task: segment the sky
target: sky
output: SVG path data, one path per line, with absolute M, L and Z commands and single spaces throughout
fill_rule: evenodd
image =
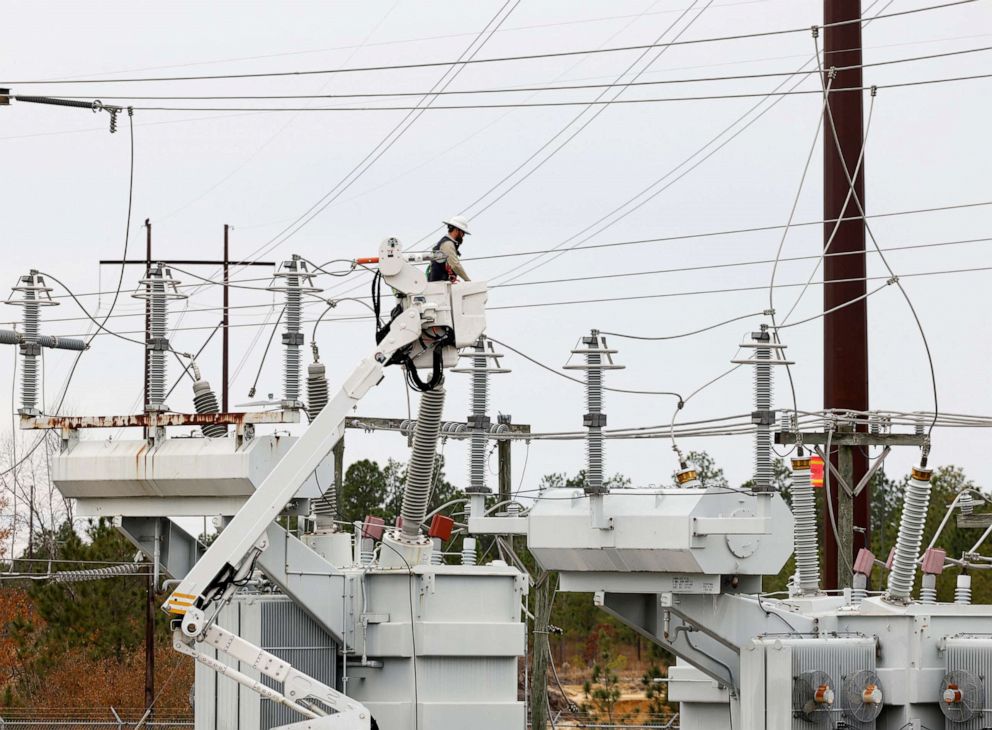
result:
M 462 250 L 471 277 L 490 281 L 488 334 L 557 369 L 589 329 L 640 335 L 674 335 L 769 307 L 769 280 L 782 229 L 569 252 L 553 258 L 472 258 L 547 249 L 563 244 L 632 241 L 786 224 L 797 195 L 795 222 L 822 219 L 819 94 L 577 106 L 431 109 L 416 117 L 400 137 L 393 132 L 409 112 L 326 110 L 336 106 L 408 106 L 421 98 L 179 101 L 114 100 L 121 96 L 377 94 L 425 92 L 453 75 L 448 66 L 228 80 L 50 85 L 13 82 L 279 72 L 453 61 L 474 50 L 477 58 L 542 54 L 803 28 L 822 22 L 821 4 L 810 0 L 674 0 L 426 2 L 364 0 L 360 2 L 5 3 L 9 32 L 0 48 L 0 78 L 20 94 L 68 94 L 136 107 L 111 136 L 106 113 L 16 102 L 0 109 L 2 285 L 35 267 L 72 287 L 92 313 L 107 313 L 121 269 L 97 263 L 124 253 L 129 184 L 129 124 L 133 121 L 134 169 L 128 256 L 143 256 L 146 218 L 151 220 L 154 258 L 220 257 L 224 224 L 230 224 L 232 256 L 281 262 L 297 253 L 317 263 L 372 255 L 388 235 L 417 250 L 437 240 L 441 218 L 460 213 L 470 217 L 472 234 Z M 867 210 L 878 214 L 992 201 L 992 149 L 986 144 L 992 79 L 878 90 L 865 148 Z M 986 369 L 992 350 L 986 331 L 990 272 L 905 276 L 992 265 L 986 240 L 892 252 L 887 256 L 918 311 L 933 354 L 941 412 L 992 414 Z M 630 66 L 641 81 L 780 73 L 813 68 L 814 40 L 806 31 L 652 50 L 630 51 L 467 65 L 450 81 L 449 90 L 611 83 Z M 758 316 L 672 342 L 607 338 L 625 369 L 607 373 L 607 384 L 626 389 L 689 393 L 729 368 L 739 343 L 764 320 Z M 869 299 L 871 407 L 907 411 L 933 408 L 930 375 L 919 333 L 904 300 L 889 286 Z M 992 8 L 981 2 L 873 21 L 863 32 L 866 64 L 991 46 Z M 502 364 L 513 372 L 492 377 L 492 408 L 543 433 L 582 428 L 583 388 L 508 352 Z M 63 411 L 77 415 L 135 412 L 140 406 L 142 348 L 109 336 L 97 336 L 72 379 Z M 882 248 L 988 238 L 992 205 L 873 219 L 872 230 Z M 265 291 L 234 289 L 231 404 L 246 403 L 280 301 Z M 320 323 L 316 339 L 333 391 L 374 345 L 373 327 L 360 303 L 344 300 Z M 800 410 L 822 408 L 822 321 L 816 319 L 784 331 Z M 635 485 L 667 483 L 677 464 L 668 441 L 609 441 L 605 470 L 628 476 Z M 887 84 L 989 73 L 989 51 L 865 68 L 865 84 Z M 584 466 L 582 441 L 514 445 L 514 482 L 527 491 L 550 472 L 574 473 Z M 809 258 L 779 264 L 773 306 L 788 312 L 823 248 L 821 226 L 790 228 L 782 256 Z M 174 307 L 172 344 L 178 350 L 196 351 L 219 321 L 220 288 L 208 284 Z M 752 374 L 744 367 L 699 393 L 682 410 L 680 421 L 751 412 Z M 622 92 L 620 100 L 760 94 L 774 90 L 784 76 L 642 86 Z M 960 465 L 979 483 L 988 484 L 987 435 L 983 430 L 937 429 L 931 463 Z M 673 416 L 673 397 L 607 394 L 610 427 L 667 424 Z M 681 448 L 708 450 L 735 485 L 750 478 L 754 453 L 750 436 L 686 440 Z M 441 106 L 594 99 L 603 89 L 441 96 Z M 409 407 L 401 373 L 396 370 L 360 403 L 357 415 L 406 417 Z M 349 433 L 345 460 L 407 458 L 406 440 L 394 433 Z M 44 333 L 81 336 L 92 331 L 79 309 L 56 284 L 59 306 L 44 311 Z M 131 297 L 140 272 L 129 266 L 109 328 L 141 336 L 142 302 Z M 45 358 L 46 399 L 53 409 L 74 354 L 50 351 Z M 462 420 L 468 412 L 468 376 L 449 374 L 445 419 Z M 325 297 L 368 296 L 369 277 L 318 278 Z M 257 395 L 281 392 L 278 337 L 262 368 Z M 444 446 L 450 479 L 465 484 L 467 442 Z M 823 306 L 818 272 L 791 320 L 813 317 Z M 220 384 L 219 336 L 200 358 L 206 379 Z M 900 448 L 888 459 L 889 474 L 902 475 L 920 457 L 914 448 Z M 925 7 L 926 0 L 866 3 L 866 15 Z M 626 216 L 603 218 L 644 190 L 660 191 Z M 726 143 L 749 108 L 777 103 Z M 188 381 L 168 401 L 173 410 L 193 410 Z M 282 232 L 317 203 L 330 203 L 288 238 Z M 386 139 L 393 143 L 359 176 L 347 175 Z M 0 357 L 0 383 L 13 383 L 14 347 Z M 271 270 L 257 267 L 234 274 L 265 287 Z M 792 405 L 783 373 L 777 373 L 776 408 Z M 311 108 L 292 112 L 229 111 L 259 105 Z M 869 276 L 887 276 L 876 254 L 868 256 Z M 796 89 L 817 92 L 820 80 L 809 73 Z M 480 34 L 496 17 L 503 22 L 480 47 Z M 223 111 L 162 111 L 146 107 L 206 107 Z M 12 413 L 11 389 L 0 389 L 0 405 Z M 757 265 L 685 270 L 750 260 Z M 8 324 L 20 316 L 19 308 L 3 307 Z M 194 273 L 216 279 L 216 269 L 205 265 Z

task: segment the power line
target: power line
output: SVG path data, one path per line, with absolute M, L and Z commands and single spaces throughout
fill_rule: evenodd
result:
M 263 255 L 286 241 L 301 230 L 349 188 L 399 140 L 433 103 L 435 99 L 424 96 L 414 108 L 381 139 L 371 151 L 314 204 L 264 244 L 254 250 L 247 258 Z M 463 52 L 461 58 L 471 60 L 484 46 L 494 33 L 517 7 L 521 0 L 507 0 Z M 440 87 L 443 91 L 466 67 L 451 65 L 435 84 L 432 91 Z
M 468 96 L 475 95 L 604 89 L 648 87 L 652 86 L 748 80 L 816 74 L 817 70 L 785 71 L 640 81 L 619 81 L 631 69 L 629 68 L 612 83 L 522 86 L 453 90 L 430 91 L 345 93 L 337 94 L 272 94 L 250 95 L 124 95 L 120 96 L 102 95 L 97 92 L 87 94 L 57 95 L 51 98 L 74 100 L 89 99 L 99 96 L 101 100 L 278 100 L 385 98 L 396 98 L 426 96 Z M 872 68 L 986 52 L 992 50 L 992 46 L 979 47 L 876 62 L 834 67 L 836 72 Z
M 662 341 L 679 339 L 703 333 L 723 326 L 732 323 L 747 319 L 764 315 L 766 310 L 745 314 L 728 319 L 691 331 L 672 335 L 654 336 L 627 334 L 605 331 L 601 331 L 602 335 L 607 335 L 624 339 L 630 339 L 646 341 Z
M 688 96 L 601 100 L 521 102 L 479 104 L 454 104 L 422 106 L 288 107 L 191 107 L 169 106 L 134 106 L 134 110 L 164 112 L 353 112 L 430 111 L 454 111 L 500 109 L 544 108 L 584 106 L 605 106 L 613 104 L 627 105 L 730 100 L 742 99 L 803 96 L 823 93 L 819 89 L 770 92 L 735 93 Z M 857 87 L 847 87 L 836 89 L 831 93 L 846 93 L 911 88 L 923 86 L 981 80 L 992 78 L 992 73 L 985 73 Z
M 762 291 L 767 291 L 767 284 L 759 285 L 659 293 L 653 294 L 557 301 L 537 302 L 489 306 L 486 311 L 493 311 L 621 302 L 681 297 Z M 972 273 L 992 271 L 992 266 L 980 266 L 900 274 L 899 279 Z M 855 277 L 831 281 L 825 284 L 846 283 L 857 281 L 876 281 L 889 280 L 890 276 L 872 276 L 870 277 Z M 353 315 L 322 320 L 326 322 L 347 322 L 368 321 L 374 318 L 370 315 Z M 204 331 L 213 329 L 213 326 L 176 327 L 174 331 Z M 260 322 L 230 324 L 231 328 L 258 327 L 268 323 Z M 776 288 L 796 288 L 806 286 L 805 281 L 785 284 L 775 284 Z M 143 334 L 143 329 L 112 334 Z M 314 324 L 316 319 L 302 320 L 302 324 Z M 825 282 L 816 282 L 815 285 L 822 286 Z M 59 335 L 63 336 L 80 336 L 78 335 Z
M 561 254 L 578 251 L 638 245 L 649 243 L 660 243 L 739 234 L 765 232 L 784 229 L 785 225 L 778 224 L 765 226 L 732 229 L 625 241 L 574 246 L 566 249 L 542 249 L 463 258 L 467 261 L 476 261 L 551 253 Z M 791 228 L 811 226 L 818 226 L 828 223 L 876 218 L 882 218 L 981 207 L 992 206 L 992 201 L 977 202 L 872 214 L 865 216 L 846 216 L 842 218 L 807 221 L 791 224 Z
M 464 257 L 463 261 L 478 261 L 526 256 L 551 252 L 569 253 L 606 248 L 670 242 L 731 235 L 780 230 L 785 225 L 771 225 L 758 227 L 731 229 L 635 240 L 593 244 L 565 249 L 541 249 L 480 256 Z M 871 219 L 992 206 L 992 201 L 985 201 L 871 214 L 864 217 Z M 991 241 L 991 237 L 974 238 L 886 247 L 883 251 L 893 251 L 959 245 Z M 772 263 L 772 259 L 759 260 L 657 270 L 643 273 L 671 273 L 767 263 Z M 842 221 L 861 220 L 863 216 L 846 216 L 842 218 L 792 223 L 792 227 L 815 226 Z M 78 298 L 115 294 L 115 289 L 75 293 Z M 241 284 L 250 282 L 269 281 L 271 277 L 248 277 L 241 279 L 232 279 L 231 284 Z M 785 257 L 781 261 L 796 261 L 821 258 L 820 254 L 809 256 Z M 260 305 L 230 305 L 230 309 L 254 308 L 277 305 L 271 304 Z M 87 317 L 46 319 L 47 322 L 64 321 L 78 321 L 87 319 Z M 221 287 L 223 283 L 206 277 L 196 277 L 204 282 Z M 190 312 L 202 312 L 219 311 L 223 307 L 207 307 Z M 177 288 L 201 287 L 201 284 L 178 284 Z M 51 299 L 72 298 L 67 294 L 53 294 Z M 549 280 L 554 282 L 583 280 L 580 278 L 559 280 Z M 825 254 L 831 256 L 850 255 L 845 252 Z M 264 291 L 264 287 L 244 287 Z M 633 272 L 628 275 L 636 275 L 643 272 Z M 344 298 L 333 297 L 337 302 Z M 137 312 L 126 316 L 137 316 Z M 342 271 L 332 275 L 338 276 Z
M 557 244 L 553 249 L 575 248 L 615 225 L 673 186 L 729 144 L 783 101 L 786 97 L 776 97 L 766 105 L 767 99 L 760 99 L 690 155 L 635 194 L 574 234 Z M 541 256 L 535 257 L 530 268 L 524 271 L 518 271 L 527 264 L 515 266 L 499 276 L 510 275 L 510 280 L 546 265 L 563 254 L 559 251 L 544 261 L 539 261 Z M 784 79 L 773 90 L 777 91 L 788 86 L 790 79 Z M 802 71 L 815 60 L 809 57 L 796 71 Z M 885 12 L 895 0 L 888 0 L 876 16 Z M 801 77 L 792 84 L 791 89 L 796 89 L 802 82 Z M 880 0 L 875 0 L 868 9 L 872 9 Z
M 140 127 L 179 124 L 267 114 L 264 112 L 251 112 L 213 115 L 139 122 L 135 126 Z M 753 63 L 801 57 L 802 53 L 742 59 L 738 61 L 692 65 L 672 68 L 668 70 L 680 70 L 721 67 L 730 65 L 737 66 L 747 63 Z M 64 135 L 105 132 L 105 127 L 101 126 L 4 136 L 0 136 L 0 141 Z M 874 45 L 873 49 L 878 49 L 938 43 L 959 40 L 969 40 L 988 37 L 992 34 L 967 34 L 969 35 L 946 36 L 917 41 Z M 593 80 L 612 77 L 600 75 L 594 76 L 577 77 L 571 80 Z M 849 48 L 826 52 L 823 55 L 845 53 L 856 49 Z M 714 7 L 729 7 L 733 4 L 718 4 Z M 458 34 L 450 37 L 461 37 L 470 34 Z M 213 62 L 203 62 L 204 64 L 225 62 L 221 60 Z M 755 2 L 765 2 L 769 0 L 748 0 Z M 180 66 L 165 66 L 157 68 L 171 68 Z M 646 11 L 645 15 L 658 14 Z M 179 65 L 202 65 L 194 63 Z M 369 46 L 380 45 L 370 42 Z M 150 69 L 130 69 L 133 71 Z M 648 73 L 661 73 L 659 70 Z M 678 11 L 660 11 L 664 12 L 680 12 Z
M 485 58 L 358 67 L 326 69 L 186 76 L 137 77 L 119 79 L 4 80 L 0 84 L 12 86 L 34 84 L 58 85 L 65 84 L 158 82 L 295 77 L 317 75 L 460 66 L 566 57 L 570 56 L 615 53 L 676 46 L 694 45 L 778 36 L 799 33 L 809 33 L 813 26 L 820 29 L 867 22 L 861 19 L 833 23 L 730 35 L 650 44 L 632 45 L 602 49 L 589 49 Z M 974 3 L 978 0 L 955 0 L 950 2 L 874 16 L 871 20 L 899 17 Z
M 625 89 L 621 88 L 606 104 L 600 104 L 590 116 L 556 147 L 494 198 L 471 215 L 478 216 L 491 208 L 541 168 L 599 117 L 609 107 L 609 102 L 618 100 Z M 550 146 L 587 112 L 596 107 L 595 103 L 584 107 L 581 111 L 541 145 L 521 163 L 491 186 L 485 192 L 462 209 L 471 210 L 519 172 Z M 671 46 L 665 46 L 633 76 L 633 81 L 637 81 Z M 710 0 L 675 36 L 676 41 L 691 27 L 712 4 L 714 0 Z M 649 54 L 646 49 L 614 79 L 619 82 L 639 63 Z M 657 37 L 656 43 L 661 41 L 697 4 L 694 0 L 693 6 L 685 11 Z M 599 104 L 608 92 L 610 88 L 606 88 L 593 100 Z M 417 243 L 423 242 L 429 235 L 420 239 Z
M 356 50 L 368 47 L 388 46 L 467 37 L 474 33 L 452 33 L 369 43 L 327 47 L 323 48 L 248 56 L 233 57 L 168 65 L 134 68 L 112 71 L 94 72 L 78 75 L 79 79 L 91 75 L 104 76 L 116 74 L 210 65 L 248 61 L 349 50 Z M 640 17 L 644 15 L 659 15 L 680 13 L 681 9 L 667 9 L 669 10 L 648 11 L 634 15 L 604 16 L 593 18 L 516 26 L 497 29 L 497 33 L 507 33 L 553 27 L 594 23 Z M 716 7 L 733 7 L 764 3 L 770 0 L 743 0 L 739 2 L 720 3 Z
M 659 269 L 612 273 L 500 284 L 493 284 L 490 289 L 512 288 L 526 286 L 536 286 L 593 281 L 605 279 L 612 280 L 622 278 L 693 272 L 773 264 L 777 259 L 760 259 Z M 978 238 L 887 247 L 881 251 L 909 251 L 968 244 L 992 242 L 992 237 Z M 310 305 L 320 304 L 330 309 L 345 301 L 354 301 L 364 304 L 367 297 L 353 297 L 349 296 L 324 298 L 314 294 L 314 299 L 303 304 Z M 777 258 L 780 263 L 813 260 L 821 261 L 825 258 L 854 255 L 858 252 L 828 252 L 819 254 Z M 227 309 L 274 309 L 281 305 L 273 302 L 255 304 L 233 305 Z M 188 314 L 210 313 L 224 310 L 220 305 L 186 310 Z M 89 317 L 46 318 L 46 323 L 88 321 Z M 143 312 L 113 314 L 113 318 L 132 318 L 145 316 Z M 675 339 L 675 337 L 659 337 L 635 339 Z M 603 333 L 621 336 L 615 333 Z
M 553 367 L 546 364 L 497 339 L 487 336 L 487 339 L 508 349 L 532 363 L 547 371 L 566 379 L 584 386 L 585 382 L 561 372 Z M 628 394 L 660 396 L 669 396 L 677 398 L 682 403 L 682 397 L 679 393 L 672 391 L 650 391 L 625 389 L 603 386 L 601 387 L 605 391 Z
M 931 433 L 936 424 L 939 413 L 937 384 L 934 363 L 928 339 L 915 307 L 911 299 L 890 265 L 877 241 L 870 225 L 865 220 L 865 229 L 885 268 L 892 277 L 888 283 L 895 283 L 909 308 L 920 335 L 925 352 L 930 372 L 933 395 L 934 418 L 928 430 L 928 437 Z M 850 186 L 855 204 L 860 214 L 864 217 L 865 211 L 864 206 L 855 188 L 855 183 L 858 173 L 856 168 L 853 177 L 849 168 L 841 147 L 832 110 L 828 104 L 827 109 L 827 116 L 835 143 L 835 147 L 841 163 L 842 168 Z M 817 64 L 820 68 L 819 42 L 814 35 L 814 45 L 816 49 Z M 925 466 L 929 448 L 924 445 L 922 461 Z M 874 100 L 874 91 L 871 98 Z

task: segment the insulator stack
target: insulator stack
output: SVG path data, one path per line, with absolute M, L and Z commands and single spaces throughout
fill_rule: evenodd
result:
M 477 564 L 476 539 L 471 537 L 464 537 L 461 558 L 462 565 L 473 566 Z
M 299 277 L 289 277 L 286 281 L 288 288 L 286 295 L 286 309 L 284 317 L 285 331 L 283 335 L 284 351 L 284 399 L 288 401 L 298 401 L 300 397 L 301 345 L 299 341 L 301 333 L 302 311 L 302 297 L 299 290 Z
M 216 395 L 207 381 L 198 379 L 193 386 L 194 397 L 193 401 L 196 412 L 200 414 L 215 414 L 220 412 L 218 400 Z M 228 428 L 226 424 L 209 424 L 201 427 L 203 435 L 209 438 L 222 438 L 227 434 Z
M 476 354 L 472 356 L 471 395 L 471 421 L 469 483 L 475 490 L 485 490 L 487 486 L 486 450 L 488 431 L 489 379 L 486 370 L 485 343 L 480 339 L 474 347 Z
M 490 387 L 489 383 L 490 375 L 511 372 L 499 366 L 502 355 L 495 352 L 491 343 L 483 336 L 476 341 L 471 350 L 459 355 L 468 358 L 471 366 L 455 368 L 452 372 L 470 375 L 470 399 L 471 411 L 467 419 L 467 428 L 469 435 L 469 463 L 467 492 L 487 494 L 491 491 L 487 485 L 488 470 L 486 450 L 492 422 L 488 414 Z M 445 424 L 443 431 L 447 434 L 456 433 L 457 424 Z
M 50 296 L 51 289 L 47 287 L 44 278 L 37 270 L 31 270 L 27 275 L 20 277 L 17 283 L 12 289 L 12 297 L 5 303 L 22 307 L 22 332 L 19 339 L 19 346 L 22 357 L 21 396 L 18 412 L 22 415 L 39 415 L 40 411 L 38 406 L 40 374 L 41 337 L 40 332 L 41 307 L 58 305 Z
M 159 343 L 167 337 L 168 312 L 163 272 L 160 266 L 158 272 L 149 274 L 153 281 L 149 283 L 150 311 L 150 340 L 154 343 Z M 148 394 L 149 410 L 158 410 L 164 403 L 167 384 L 167 351 L 162 347 L 152 346 L 149 355 Z
M 961 605 L 970 605 L 972 601 L 971 576 L 967 574 L 959 574 L 957 578 L 954 597 L 954 603 Z
M 581 355 L 585 361 L 581 364 L 566 364 L 563 369 L 583 370 L 585 374 L 586 398 L 586 412 L 582 423 L 587 428 L 586 445 L 586 481 L 585 490 L 587 494 L 602 494 L 608 492 L 605 481 L 604 429 L 607 424 L 607 415 L 603 412 L 604 404 L 604 374 L 605 370 L 622 369 L 624 366 L 613 363 L 612 356 L 618 352 L 608 348 L 605 338 L 597 330 L 592 329 L 589 336 L 581 338 L 582 347 L 571 350 L 572 356 Z
M 960 496 L 958 500 L 958 507 L 960 514 L 969 515 L 973 513 L 975 501 L 970 492 L 965 491 Z
M 433 480 L 436 457 L 436 448 L 439 436 L 445 393 L 443 386 L 439 386 L 422 394 L 414 433 L 412 450 L 407 472 L 407 477 L 401 509 L 402 522 L 401 533 L 402 537 L 412 540 L 418 539 L 420 525 L 425 519 Z
M 922 577 L 920 595 L 920 602 L 925 605 L 932 605 L 937 603 L 937 578 L 943 572 L 946 555 L 946 551 L 931 547 L 926 550 L 921 561 Z
M 755 439 L 753 489 L 757 492 L 773 491 L 772 440 L 772 432 L 776 419 L 776 413 L 772 410 L 773 396 L 773 366 L 793 364 L 781 357 L 785 347 L 775 339 L 764 324 L 758 332 L 752 332 L 750 339 L 743 342 L 739 347 L 753 350 L 753 355 L 750 359 L 732 360 L 736 364 L 754 365 L 754 410 L 752 414 L 752 423 L 756 426 Z M 798 424 L 788 421 L 790 427 L 782 426 L 789 431 L 797 430 Z
M 756 491 L 767 491 L 771 489 L 773 476 L 771 452 L 772 442 L 771 422 L 760 418 L 755 435 L 755 467 L 754 478 Z M 756 364 L 754 370 L 754 393 L 755 411 L 760 414 L 770 413 L 772 405 L 772 368 L 770 362 L 772 354 L 770 348 L 758 346 L 755 351 Z
M 855 575 L 851 592 L 851 605 L 859 607 L 867 596 L 867 588 L 865 576 Z
M 792 459 L 792 509 L 794 517 L 794 545 L 797 582 L 801 593 L 805 595 L 818 594 L 820 589 L 819 561 L 815 494 L 811 482 L 811 457 L 801 456 Z
M 307 376 L 307 393 L 308 415 L 311 422 L 319 415 L 328 402 L 328 385 L 325 366 L 319 362 L 315 362 L 308 365 Z
M 146 334 L 146 373 L 147 393 L 145 412 L 154 412 L 168 410 L 164 402 L 167 390 L 167 369 L 168 357 L 171 347 L 168 338 L 168 309 L 170 301 L 186 298 L 178 290 L 178 281 L 173 278 L 171 270 L 160 262 L 146 273 L 146 277 L 139 282 L 139 288 L 133 296 L 147 302 L 149 328 Z
M 931 491 L 931 470 L 916 466 L 913 471 L 904 493 L 904 504 L 888 583 L 887 598 L 898 601 L 908 601 L 911 595 Z
M 86 582 L 131 575 L 139 574 L 144 566 L 138 563 L 128 563 L 112 566 L 76 571 L 66 571 L 55 573 L 50 577 L 53 583 L 67 583 Z
M 282 336 L 283 352 L 283 408 L 301 408 L 302 353 L 305 337 L 302 331 L 303 307 L 303 295 L 316 293 L 321 290 L 313 285 L 313 277 L 304 260 L 295 254 L 291 259 L 283 262 L 275 273 L 268 289 L 283 292 L 285 299 L 285 306 L 283 315 L 284 331 Z

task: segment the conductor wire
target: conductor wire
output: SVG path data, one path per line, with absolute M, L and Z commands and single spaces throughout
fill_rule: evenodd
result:
M 928 441 L 939 417 L 938 390 L 932 354 L 926 334 L 914 305 L 885 256 L 867 220 L 863 220 L 865 229 L 884 266 L 906 301 L 919 332 L 928 362 L 933 395 L 934 415 L 927 432 Z M 827 115 L 840 162 L 852 191 L 854 201 L 861 216 L 865 217 L 865 210 L 860 197 L 854 189 L 857 173 L 852 177 L 841 147 L 832 110 L 828 104 Z M 822 68 L 818 38 L 813 37 L 818 68 Z M 922 466 L 926 466 L 929 449 L 929 442 L 923 446 Z M 876 91 L 872 86 L 872 106 Z M 823 76 L 821 72 L 821 85 Z

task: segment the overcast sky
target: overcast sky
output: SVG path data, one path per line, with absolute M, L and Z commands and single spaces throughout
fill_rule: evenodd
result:
M 601 243 L 785 224 L 818 126 L 820 98 L 790 95 L 696 168 L 678 167 L 761 100 L 748 98 L 611 105 L 533 174 L 485 210 L 521 173 L 470 205 L 521 164 L 525 173 L 591 117 L 587 111 L 548 150 L 528 159 L 584 110 L 575 106 L 428 111 L 316 218 L 277 247 L 266 245 L 329 192 L 405 117 L 406 111 L 206 112 L 135 110 L 134 196 L 129 256 L 143 256 L 145 218 L 152 220 L 155 258 L 219 257 L 224 223 L 231 224 L 232 255 L 280 260 L 297 253 L 317 262 L 373 255 L 384 236 L 434 243 L 441 218 L 463 212 L 472 219 L 465 257 L 547 249 L 575 236 L 661 178 L 673 185 L 587 241 Z M 363 2 L 85 3 L 6 2 L 0 76 L 6 81 L 248 73 L 450 61 L 461 57 L 505 2 Z M 123 252 L 128 188 L 128 120 L 111 136 L 106 113 L 17 103 L 1 108 L 3 285 L 33 267 L 52 273 L 78 292 L 114 291 L 119 270 L 96 262 Z M 557 368 L 589 328 L 644 335 L 676 334 L 767 307 L 771 264 L 491 289 L 489 334 Z M 880 90 L 866 148 L 867 206 L 872 214 L 992 201 L 988 136 L 991 80 Z M 821 4 L 813 0 L 699 0 L 643 0 L 522 0 L 478 52 L 478 58 L 652 43 L 670 26 L 667 41 L 806 27 L 822 21 Z M 933 348 L 942 411 L 990 414 L 988 315 L 991 274 L 979 273 L 904 278 Z M 465 262 L 472 278 L 524 282 L 773 259 L 781 230 L 565 253 L 535 270 L 529 257 Z M 14 86 L 13 93 L 70 93 L 107 102 L 120 95 L 243 95 L 423 92 L 443 78 L 444 67 L 345 74 L 194 82 Z M 728 368 L 740 341 L 762 321 L 758 317 L 670 343 L 610 339 L 626 369 L 608 374 L 607 383 L 622 388 L 690 392 Z M 916 326 L 895 287 L 869 299 L 872 407 L 904 410 L 931 409 L 930 378 Z M 809 32 L 654 50 L 640 81 L 795 71 L 814 56 Z M 992 45 L 992 8 L 978 3 L 873 22 L 864 33 L 866 63 Z M 539 431 L 578 430 L 585 410 L 582 388 L 507 353 L 508 375 L 494 376 L 492 407 Z M 79 365 L 64 408 L 75 415 L 134 412 L 140 405 L 142 348 L 101 335 Z M 465 66 L 449 90 L 611 82 L 639 57 L 633 51 Z M 871 224 L 881 246 L 890 247 L 989 237 L 992 206 L 879 218 Z M 355 302 L 343 302 L 319 328 L 317 340 L 334 388 L 375 344 L 369 320 L 332 321 L 367 313 Z M 606 467 L 641 484 L 667 482 L 676 463 L 666 440 L 609 442 Z M 821 321 L 785 330 L 801 410 L 822 408 Z M 883 84 L 991 72 L 989 52 L 865 69 L 866 84 Z M 988 242 L 892 252 L 888 258 L 898 274 L 990 266 Z M 515 478 L 529 489 L 547 472 L 574 472 L 583 466 L 583 443 L 539 443 L 515 448 Z M 692 399 L 679 419 L 694 420 L 752 411 L 751 373 L 741 369 Z M 989 482 L 985 431 L 941 430 L 934 435 L 933 462 L 959 464 L 980 483 Z M 232 330 L 232 405 L 245 402 L 269 331 L 245 325 Z M 762 93 L 776 88 L 782 77 L 631 88 L 620 99 Z M 608 394 L 610 427 L 668 423 L 675 403 L 667 397 Z M 707 449 L 737 484 L 751 477 L 752 439 L 740 437 L 687 441 L 682 447 Z M 349 434 L 346 458 L 406 459 L 405 440 L 394 434 Z M 359 405 L 360 415 L 406 416 L 408 404 L 398 369 Z M 173 315 L 175 348 L 196 351 L 221 316 L 214 310 Z M 443 97 L 440 105 L 593 99 L 594 90 Z M 233 305 L 270 305 L 233 311 L 237 326 L 274 321 L 279 302 L 264 292 L 234 290 Z M 813 222 L 822 218 L 821 150 L 816 148 L 794 219 Z M 130 266 L 111 327 L 130 333 L 142 327 L 142 302 L 130 297 L 140 271 Z M 46 333 L 83 335 L 91 330 L 70 299 L 44 313 Z M 341 106 L 363 102 L 336 100 L 179 102 L 132 101 L 139 106 Z M 812 257 L 822 249 L 821 226 L 792 229 L 783 255 Z M 468 378 L 450 374 L 445 418 L 462 420 L 467 412 Z M 62 352 L 46 354 L 46 392 L 50 406 L 74 356 Z M 259 380 L 259 395 L 281 392 L 278 337 Z M 329 295 L 368 295 L 368 277 L 319 280 Z M 445 449 L 452 481 L 465 483 L 467 444 L 453 443 Z M 777 282 L 805 283 L 815 260 L 781 264 Z M 199 311 L 220 305 L 218 286 L 200 288 L 183 306 Z M 219 336 L 202 357 L 205 376 L 220 386 Z M 822 286 L 812 286 L 792 319 L 810 317 L 822 307 Z M 890 473 L 902 475 L 919 454 L 904 447 L 891 457 Z M 168 401 L 174 410 L 191 410 L 191 389 L 184 383 Z M 800 289 L 781 288 L 774 299 L 780 313 L 789 310 Z M 659 298 L 551 306 L 566 301 L 665 294 Z M 12 379 L 14 347 L 0 361 L 0 383 Z M 415 96 L 367 101 L 366 106 L 408 106 Z M 923 7 L 927 0 L 894 0 L 885 12 Z M 106 313 L 111 295 L 83 297 L 88 306 Z M 788 389 L 779 373 L 776 406 L 789 406 Z M 885 276 L 877 256 L 868 256 L 869 275 Z M 740 293 L 677 294 L 752 286 Z M 818 90 L 817 76 L 808 75 L 799 90 Z M 269 270 L 254 268 L 237 277 L 267 276 Z M 5 306 L 5 321 L 18 318 L 21 310 Z M 0 401 L 11 411 L 9 388 Z

